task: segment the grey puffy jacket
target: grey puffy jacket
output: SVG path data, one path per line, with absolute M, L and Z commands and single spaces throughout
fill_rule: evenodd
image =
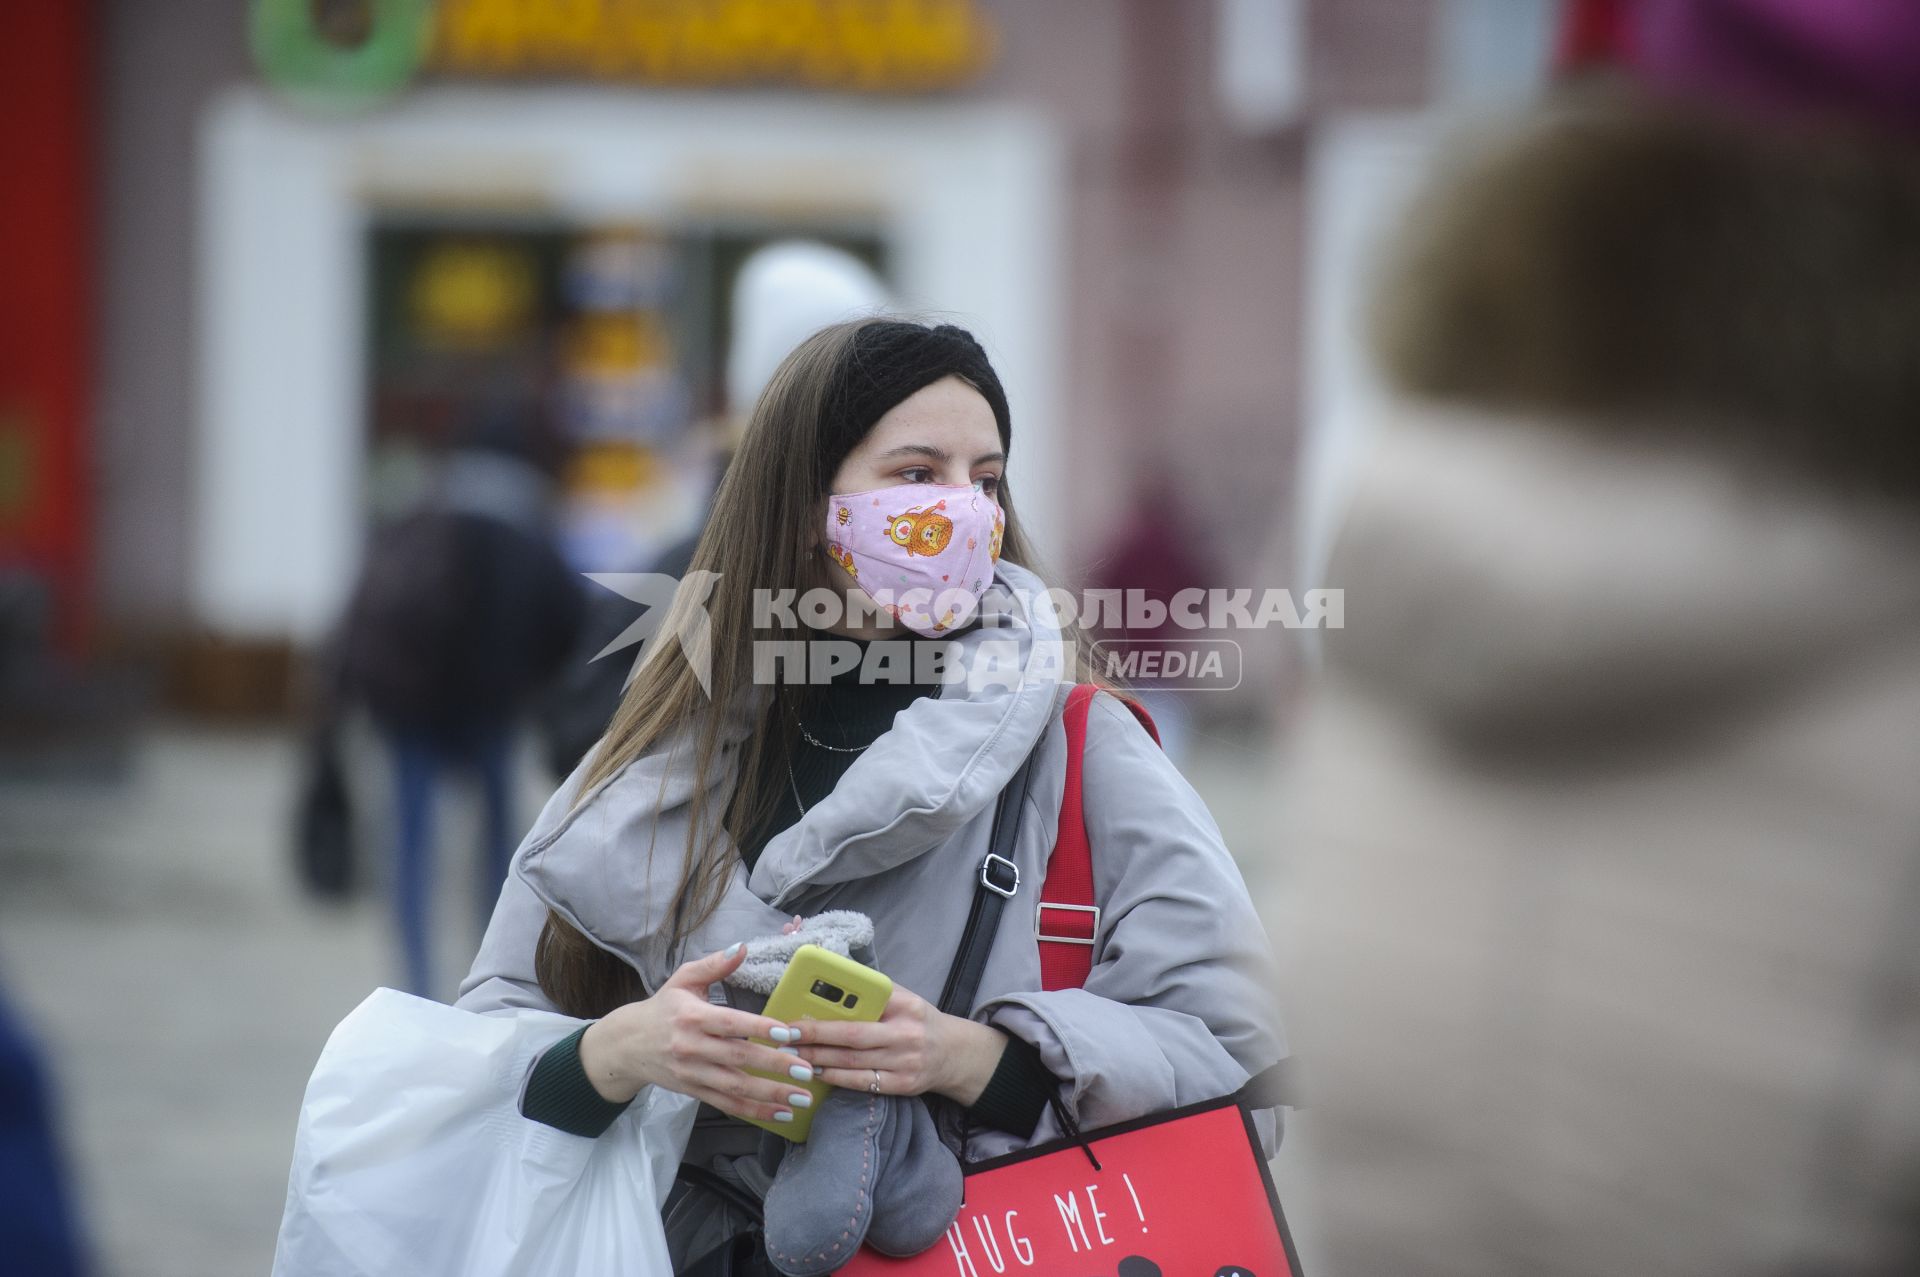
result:
M 1021 877 L 1019 893 L 1004 912 L 972 1016 L 1033 1044 L 1061 1084 L 1064 1105 L 1082 1128 L 1097 1127 L 1231 1092 L 1287 1052 L 1275 1007 L 1275 959 L 1242 877 L 1203 802 L 1123 705 L 1099 696 L 1091 708 L 1083 768 L 1084 802 L 1100 909 L 1094 967 L 1083 989 L 1042 991 L 1034 908 L 1057 826 L 1065 773 L 1063 647 L 1043 607 L 1028 607 L 1044 584 L 1018 565 L 1002 563 L 989 590 L 1000 624 L 975 628 L 954 641 L 965 677 L 912 704 L 802 819 L 769 841 L 750 876 L 740 863 L 719 909 L 676 948 L 665 937 L 696 778 L 688 762 L 691 725 L 628 765 L 576 806 L 584 763 L 554 793 L 521 847 L 457 1005 L 482 1012 L 511 1007 L 551 1008 L 534 978 L 534 946 L 550 906 L 657 988 L 685 960 L 780 928 L 791 915 L 850 908 L 875 919 L 877 964 L 898 983 L 930 999 L 938 995 L 966 918 L 999 793 L 1029 751 L 1040 750 L 1014 855 Z M 722 733 L 728 761 L 754 728 L 767 688 L 734 709 Z M 970 1158 L 992 1157 L 1024 1145 L 1006 1132 L 975 1130 L 967 1146 Z M 1270 1155 L 1278 1145 L 1278 1113 L 1257 1116 Z M 1062 1134 L 1050 1113 L 1031 1136 L 1036 1144 Z M 658 854 L 646 854 L 657 814 Z M 722 765 L 713 783 L 731 784 L 731 768 Z

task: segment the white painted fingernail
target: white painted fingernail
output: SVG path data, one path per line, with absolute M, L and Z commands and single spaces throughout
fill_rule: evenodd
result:
M 798 1040 L 800 1035 L 797 1030 L 783 1026 L 777 1026 L 770 1030 L 770 1037 L 777 1042 L 793 1042 Z
M 785 1110 L 778 1110 L 774 1115 L 774 1120 L 778 1122 L 789 1123 L 794 1120 L 794 1116 L 792 1112 Z
M 783 1046 L 776 1049 L 782 1053 L 798 1056 L 799 1052 L 797 1047 L 789 1046 Z
M 722 952 L 722 957 L 729 960 L 744 950 L 744 942 L 737 942 Z
M 811 1106 L 813 1099 L 810 1094 L 803 1092 L 797 1092 L 789 1095 L 789 1102 L 796 1108 L 806 1108 Z
M 803 1063 L 798 1063 L 789 1068 L 788 1073 L 794 1080 L 804 1082 L 811 1081 L 814 1075 L 811 1067 Z

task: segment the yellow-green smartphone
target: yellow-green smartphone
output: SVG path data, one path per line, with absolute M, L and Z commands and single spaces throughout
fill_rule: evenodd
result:
M 795 952 L 762 1013 L 784 1023 L 813 1020 L 873 1022 L 880 1018 L 893 990 L 890 978 L 854 960 L 812 944 L 804 944 Z M 745 1119 L 798 1144 L 808 1140 L 813 1113 L 831 1088 L 821 1079 L 801 1084 L 784 1075 L 748 1070 L 756 1076 L 781 1081 L 812 1094 L 813 1106 L 793 1109 L 793 1122 L 786 1123 Z M 763 1039 L 754 1039 L 767 1046 L 779 1045 Z

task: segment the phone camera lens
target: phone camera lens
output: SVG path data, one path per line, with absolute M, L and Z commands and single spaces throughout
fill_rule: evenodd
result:
M 811 992 L 815 996 L 831 1002 L 841 1002 L 845 991 L 823 979 L 818 979 L 812 985 Z

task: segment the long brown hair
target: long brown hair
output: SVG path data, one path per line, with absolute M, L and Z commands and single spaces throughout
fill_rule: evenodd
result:
M 792 742 L 791 716 L 773 714 L 741 749 L 738 774 L 725 808 L 716 812 L 709 783 L 727 708 L 752 691 L 754 640 L 801 640 L 813 634 L 800 626 L 754 625 L 752 599 L 755 589 L 804 591 L 825 581 L 811 531 L 821 518 L 838 458 L 829 456 L 825 430 L 829 392 L 869 319 L 831 326 L 807 339 L 780 365 L 754 407 L 742 441 L 721 482 L 684 582 L 585 770 L 579 793 L 584 796 L 691 720 L 696 783 L 669 936 L 674 947 L 711 915 L 724 895 L 741 838 L 771 815 L 775 793 L 767 781 Z M 632 968 L 550 910 L 536 949 L 535 970 L 542 991 L 565 1013 L 592 1019 L 648 994 Z M 701 571 L 720 574 L 705 602 L 710 634 L 710 698 L 681 649 L 692 642 L 700 600 L 691 584 Z M 1001 558 L 1031 568 L 1032 556 L 1003 477 L 996 496 L 1005 515 Z M 1066 637 L 1079 665 L 1086 667 L 1084 642 L 1071 626 Z

